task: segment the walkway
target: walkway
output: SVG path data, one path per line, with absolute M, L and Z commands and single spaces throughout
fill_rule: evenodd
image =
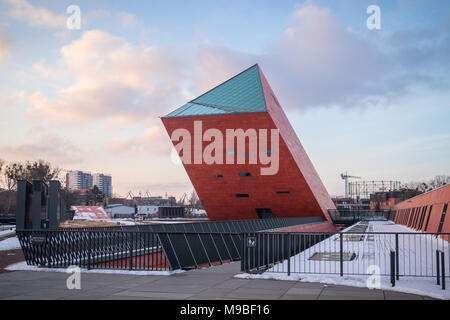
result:
M 152 276 L 113 274 L 104 274 L 82 273 L 81 278 L 81 290 L 67 290 L 66 281 L 69 275 L 64 273 L 49 272 L 19 271 L 0 274 L 0 299 L 135 299 L 192 299 L 196 300 L 229 299 L 260 299 L 327 300 L 331 299 L 350 300 L 364 300 L 429 299 L 425 297 L 387 291 L 312 283 L 304 283 L 293 281 L 285 281 L 254 279 L 237 279 L 232 276 L 240 272 L 240 263 L 232 263 L 210 268 L 190 271 L 169 276 Z

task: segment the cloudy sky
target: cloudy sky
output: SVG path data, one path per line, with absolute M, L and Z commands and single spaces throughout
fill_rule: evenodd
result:
M 113 174 L 114 192 L 125 196 L 129 190 L 178 195 L 193 189 L 183 168 L 170 161 L 170 141 L 158 117 L 167 113 L 251 65 L 259 63 L 329 192 L 333 195 L 343 194 L 343 183 L 338 174 L 345 171 L 369 179 L 391 179 L 405 182 L 430 178 L 437 174 L 450 174 L 450 2 L 405 0 L 390 1 L 364 0 L 320 1 L 204 0 L 177 1 L 0 0 L 0 157 L 6 161 L 44 159 L 65 170 L 76 169 Z M 369 30 L 366 25 L 368 6 L 374 4 L 381 8 L 381 30 Z M 67 28 L 67 7 L 77 5 L 81 10 L 81 29 Z

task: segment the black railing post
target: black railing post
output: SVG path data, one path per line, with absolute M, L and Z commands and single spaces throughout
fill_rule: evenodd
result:
M 91 232 L 88 232 L 89 237 L 88 240 L 88 262 L 87 269 L 90 270 L 91 260 Z
M 396 252 L 392 251 L 390 253 L 390 257 L 391 275 L 391 284 L 393 288 L 395 285 L 395 278 L 396 280 L 395 273 L 395 253 Z
M 445 284 L 445 266 L 444 251 L 441 251 L 441 266 L 442 282 L 442 290 L 444 290 L 446 289 Z
M 287 249 L 288 255 L 287 259 L 288 267 L 288 276 L 290 276 L 291 270 L 290 257 L 291 259 L 291 235 L 289 232 L 287 236 L 288 237 L 287 242 Z
M 396 259 L 395 263 L 396 267 L 396 280 L 399 280 L 399 236 L 397 232 L 395 235 L 395 255 Z
M 247 259 L 246 250 L 246 235 L 247 234 L 243 233 L 241 238 L 242 238 L 241 248 L 242 252 L 241 257 L 241 271 L 245 271 L 247 272 L 249 270 L 246 270 L 246 257 Z
M 436 250 L 436 267 L 437 275 L 436 273 L 437 281 L 437 285 L 440 285 L 440 267 L 439 250 Z
M 339 235 L 340 233 L 340 276 L 343 277 L 343 233 L 340 232 Z
M 132 270 L 132 264 L 133 260 L 132 262 L 133 254 L 133 233 L 130 233 L 130 248 L 129 253 L 130 257 L 129 258 L 129 270 Z

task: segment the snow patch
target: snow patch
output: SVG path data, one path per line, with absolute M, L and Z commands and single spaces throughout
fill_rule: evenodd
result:
M 140 271 L 118 270 L 94 269 L 88 270 L 84 268 L 81 268 L 81 273 L 86 273 L 109 274 L 115 274 L 138 275 L 160 275 L 167 276 L 175 274 L 184 273 L 184 270 L 164 271 Z M 51 268 L 39 267 L 31 265 L 27 265 L 26 261 L 22 261 L 8 266 L 4 269 L 10 271 L 27 271 L 50 272 L 58 272 L 67 273 L 67 269 L 63 268 Z
M 343 252 L 354 252 L 358 256 L 352 261 L 343 261 L 344 277 L 339 277 L 340 267 L 339 261 L 315 261 L 309 259 L 315 252 L 340 252 L 338 234 L 321 242 L 290 258 L 291 276 L 287 276 L 287 260 L 277 264 L 262 274 L 239 274 L 234 277 L 250 279 L 270 279 L 324 283 L 360 287 L 367 287 L 368 275 L 363 275 L 370 266 L 377 266 L 381 274 L 389 274 L 389 258 L 390 251 L 395 249 L 395 235 L 380 235 L 376 236 L 366 235 L 363 241 L 344 241 Z M 418 236 L 417 232 L 391 222 L 382 222 L 370 221 L 366 232 L 376 232 L 407 233 L 400 236 L 399 243 L 400 247 L 399 251 L 400 269 L 400 274 L 415 274 L 419 277 L 401 276 L 395 287 L 390 286 L 390 276 L 380 276 L 380 289 L 422 295 L 440 299 L 450 299 L 450 289 L 444 290 L 436 284 L 436 278 L 432 276 L 435 268 L 435 249 L 439 248 L 445 252 L 445 265 L 449 266 L 450 246 L 446 241 L 429 236 Z M 343 231 L 351 231 L 351 227 Z M 359 275 L 348 275 L 352 273 Z
M 13 237 L 0 241 L 0 251 L 12 250 L 16 249 L 20 249 L 21 247 L 20 243 L 17 237 Z

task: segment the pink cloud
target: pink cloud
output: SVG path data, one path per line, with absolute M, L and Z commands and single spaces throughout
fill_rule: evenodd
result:
M 67 17 L 63 15 L 58 15 L 45 8 L 37 7 L 31 4 L 26 0 L 6 0 L 12 7 L 9 12 L 9 13 L 13 18 L 24 21 L 28 23 L 33 26 L 39 26 L 51 28 L 61 28 L 66 26 L 66 21 Z
M 80 38 L 61 48 L 61 58 L 60 63 L 65 70 L 51 69 L 52 74 L 66 72 L 75 79 L 74 83 L 68 87 L 59 90 L 56 100 L 50 101 L 40 91 L 28 96 L 32 106 L 28 109 L 29 114 L 48 119 L 57 118 L 69 121 L 92 121 L 103 119 L 119 122 L 128 122 L 150 118 L 154 118 L 167 110 L 172 104 L 176 104 L 182 101 L 181 95 L 179 63 L 172 54 L 158 47 L 148 46 L 136 46 L 119 37 L 114 36 L 102 31 L 95 30 L 84 32 Z M 48 75 L 48 69 L 41 65 L 36 65 L 36 70 Z

